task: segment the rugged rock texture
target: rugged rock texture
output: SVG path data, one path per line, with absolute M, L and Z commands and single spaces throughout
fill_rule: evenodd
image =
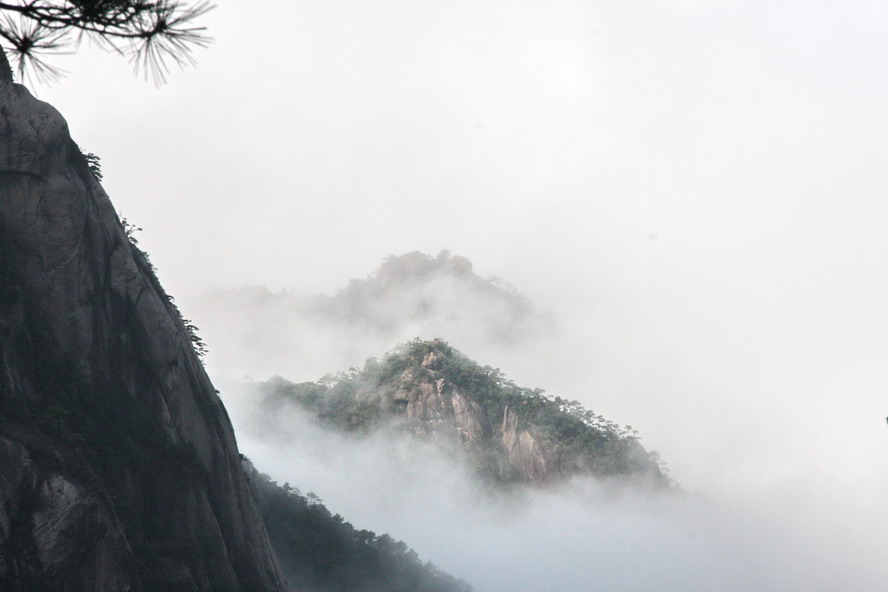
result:
M 510 465 L 516 469 L 528 482 L 545 482 L 551 480 L 553 471 L 558 465 L 552 450 L 543 444 L 539 431 L 533 424 L 522 429 L 519 415 L 507 406 L 504 411 L 502 424 L 500 430 L 502 443 Z
M 645 451 L 632 428 L 619 426 L 583 408 L 579 403 L 549 396 L 537 389 L 521 388 L 507 380 L 498 370 L 480 366 L 440 340 L 424 341 L 415 340 L 390 353 L 382 362 L 371 358 L 361 371 L 354 370 L 314 383 L 293 384 L 278 378 L 265 383 L 265 405 L 272 407 L 293 403 L 313 411 L 324 422 L 349 431 L 369 430 L 384 424 L 399 423 L 418 436 L 433 439 L 452 449 L 462 449 L 480 473 L 497 481 L 544 485 L 579 475 L 639 478 L 658 485 L 669 485 L 656 455 Z
M 198 358 L 178 311 L 160 286 L 146 258 L 129 241 L 108 198 L 96 180 L 58 112 L 4 76 L 0 76 L 0 467 L 0 588 L 6 592 L 71 592 L 170 591 L 259 592 L 285 589 L 244 475 L 229 419 Z
M 4 468 L 0 480 L 0 498 L 3 510 L 0 514 L 0 540 L 3 544 L 0 566 L 4 590 L 135 590 L 135 567 L 131 551 L 121 526 L 101 494 L 67 478 L 58 472 L 44 471 L 31 457 L 26 446 L 6 436 L 0 439 L 0 465 Z
M 364 391 L 358 395 L 359 400 L 376 400 L 383 405 L 397 411 L 403 408 L 404 414 L 408 424 L 415 433 L 451 437 L 461 443 L 479 441 L 488 436 L 491 430 L 483 409 L 479 404 L 463 395 L 458 388 L 445 378 L 430 379 L 427 372 L 433 372 L 440 368 L 440 355 L 431 352 L 424 359 L 419 369 L 409 368 L 399 380 L 396 387 L 380 397 L 378 392 Z M 387 403 L 390 396 L 391 404 Z

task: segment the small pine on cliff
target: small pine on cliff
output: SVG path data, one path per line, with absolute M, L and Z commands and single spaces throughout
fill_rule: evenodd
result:
M 398 422 L 415 435 L 461 446 L 479 473 L 497 482 L 545 484 L 580 475 L 603 477 L 640 477 L 661 485 L 670 483 L 656 453 L 645 451 L 632 427 L 621 427 L 584 408 L 580 403 L 545 394 L 542 390 L 518 387 L 497 369 L 481 366 L 441 340 L 423 341 L 416 339 L 401 346 L 380 360 L 370 358 L 362 369 L 325 377 L 315 383 L 291 383 L 277 377 L 263 384 L 263 405 L 272 410 L 292 403 L 316 415 L 323 424 L 345 431 L 359 433 Z

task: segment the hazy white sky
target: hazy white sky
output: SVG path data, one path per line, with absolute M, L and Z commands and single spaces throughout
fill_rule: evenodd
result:
M 679 480 L 694 490 L 766 497 L 794 491 L 839 531 L 871 515 L 874 531 L 856 534 L 859 546 L 888 550 L 885 503 L 888 492 L 888 404 L 888 199 L 888 6 L 884 2 L 712 1 L 359 1 L 229 0 L 205 19 L 217 43 L 197 55 L 199 67 L 175 73 L 159 90 L 131 75 L 128 63 L 90 50 L 57 62 L 72 72 L 60 84 L 36 90 L 64 114 L 80 146 L 102 156 L 107 188 L 120 212 L 145 229 L 141 237 L 167 287 L 181 302 L 208 288 L 258 284 L 310 293 L 333 290 L 373 270 L 387 254 L 446 249 L 472 259 L 478 273 L 502 276 L 568 326 L 569 340 L 551 346 L 550 357 L 515 367 L 491 359 L 518 382 L 582 400 L 596 411 L 640 429 L 648 446 L 661 451 Z M 200 324 L 200 311 L 184 311 Z

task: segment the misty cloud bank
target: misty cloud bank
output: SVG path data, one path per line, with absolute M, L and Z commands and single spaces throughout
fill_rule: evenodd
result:
M 213 346 L 208 366 L 211 372 L 231 377 L 267 378 L 276 374 L 303 380 L 315 379 L 324 374 L 362 365 L 367 358 L 380 355 L 398 344 L 418 336 L 429 339 L 444 335 L 476 350 L 511 351 L 530 346 L 536 341 L 554 336 L 558 332 L 553 319 L 539 312 L 517 290 L 498 278 L 483 278 L 474 273 L 471 260 L 444 250 L 435 256 L 414 252 L 386 258 L 380 267 L 365 279 L 354 279 L 333 295 L 303 295 L 287 292 L 272 292 L 264 287 L 249 287 L 207 293 L 191 303 L 191 308 L 199 312 L 202 335 Z
M 718 360 L 708 369 L 693 364 L 708 359 L 705 343 L 677 340 L 667 355 L 657 342 L 637 340 L 671 319 L 644 315 L 632 321 L 633 333 L 616 331 L 623 319 L 597 319 L 577 308 L 563 307 L 570 321 L 538 325 L 513 343 L 485 330 L 465 334 L 469 347 L 453 343 L 482 363 L 491 362 L 521 383 L 545 387 L 553 394 L 576 398 L 615 421 L 639 426 L 647 448 L 659 450 L 686 493 L 663 495 L 577 479 L 564 487 L 500 497 L 474 481 L 467 467 L 433 447 L 396 434 L 379 433 L 361 441 L 328 432 L 297 411 L 271 417 L 257 415 L 259 396 L 232 373 L 217 383 L 238 430 L 241 446 L 266 474 L 319 495 L 331 511 L 342 514 L 357 527 L 391 533 L 442 568 L 474 584 L 479 591 L 594 590 L 730 590 L 879 591 L 888 575 L 882 552 L 888 548 L 888 522 L 883 511 L 885 492 L 878 479 L 864 474 L 878 450 L 875 437 L 849 422 L 846 410 L 815 399 L 804 401 L 791 381 L 764 382 L 769 377 L 743 368 L 742 358 Z M 314 380 L 358 363 L 363 352 L 378 356 L 395 344 L 382 342 L 399 331 L 377 331 L 380 319 L 364 308 L 367 323 L 340 322 L 338 333 L 317 313 L 322 303 L 351 301 L 344 295 L 367 294 L 352 286 L 300 309 L 252 302 L 242 325 L 279 329 L 292 343 L 211 339 L 210 367 L 223 341 L 233 364 L 240 353 L 247 362 L 265 361 L 290 380 Z M 469 327 L 477 318 L 474 313 L 502 309 L 497 291 L 466 292 L 472 307 L 459 307 L 463 287 L 451 277 L 430 283 L 407 277 L 397 282 L 407 310 L 429 298 L 423 288 L 432 285 L 441 307 L 434 330 L 448 329 L 446 311 L 456 311 Z M 766 406 L 748 398 L 757 388 L 776 389 L 786 389 Z M 408 321 L 395 327 L 424 336 Z M 223 333 L 230 325 L 221 322 L 215 330 Z M 623 413 L 610 412 L 616 402 Z M 691 377 L 687 368 L 702 368 Z
M 843 524 L 838 514 L 812 513 L 812 509 L 830 498 L 807 489 L 784 495 L 727 500 L 680 491 L 659 491 L 579 478 L 557 488 L 496 491 L 474 479 L 468 466 L 437 446 L 409 437 L 401 431 L 379 431 L 361 439 L 329 431 L 298 409 L 279 410 L 272 416 L 257 413 L 255 385 L 232 382 L 223 385 L 228 405 L 239 420 L 240 445 L 273 478 L 319 495 L 330 510 L 348 517 L 353 524 L 406 540 L 423 558 L 472 583 L 479 592 L 535 592 L 542 590 L 585 592 L 589 590 L 691 592 L 770 590 L 828 591 L 843 590 L 878 590 L 888 572 L 880 554 L 868 549 L 866 533 L 847 526 L 860 528 L 863 524 Z

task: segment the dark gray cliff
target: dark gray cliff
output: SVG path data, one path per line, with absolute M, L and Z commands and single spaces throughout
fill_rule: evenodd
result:
M 284 590 L 277 563 L 245 479 L 230 421 L 195 352 L 180 316 L 158 283 L 149 263 L 130 243 L 106 194 L 92 174 L 59 113 L 14 83 L 6 70 L 0 74 L 0 468 L 0 590 L 36 592 L 174 591 L 256 592 Z

